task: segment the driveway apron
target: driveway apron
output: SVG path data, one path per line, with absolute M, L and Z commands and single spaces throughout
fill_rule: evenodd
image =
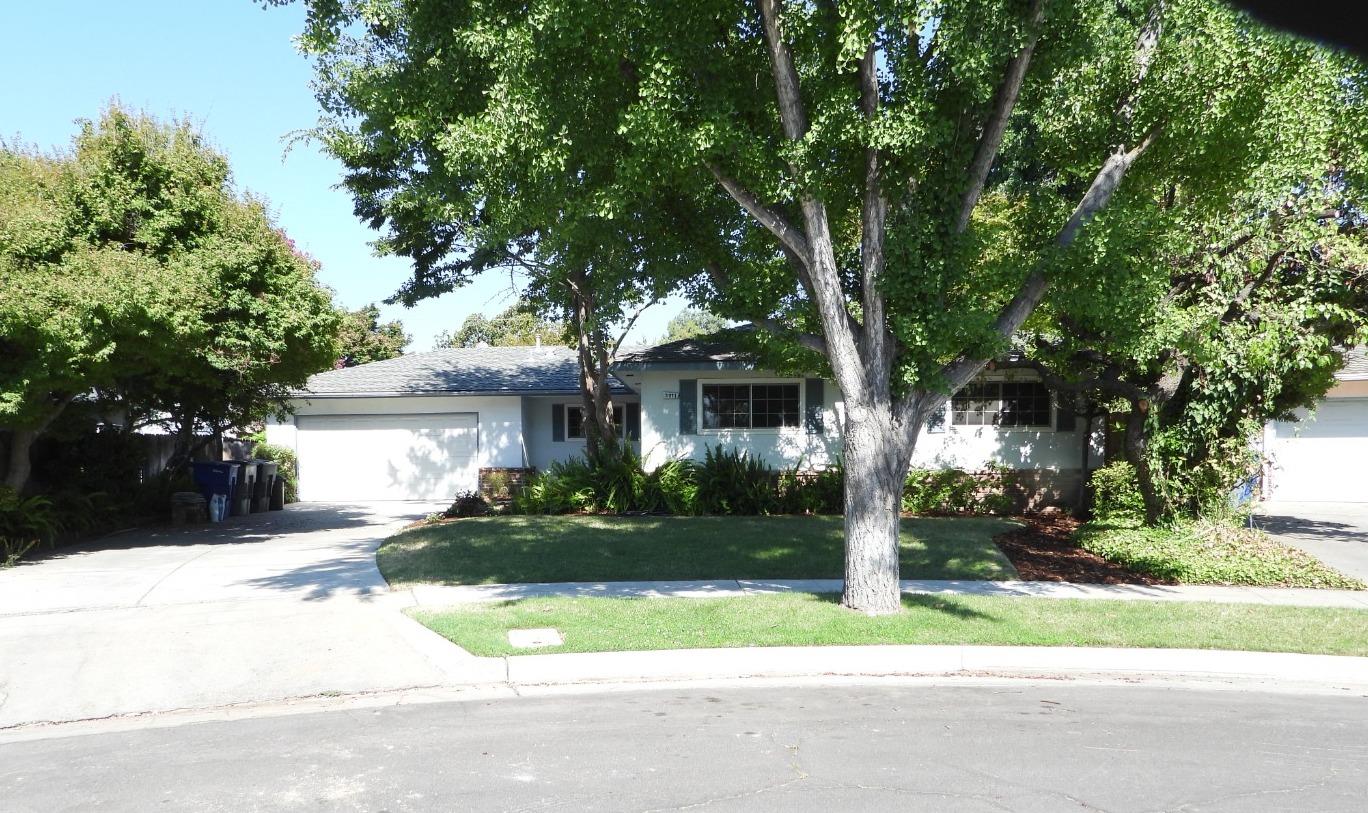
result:
M 379 503 L 362 505 L 296 504 L 283 511 L 232 519 L 222 525 L 126 532 L 0 571 L 0 727 L 292 698 L 326 693 L 400 689 L 449 683 L 461 663 L 437 637 L 404 618 L 375 566 L 373 552 L 386 536 L 435 507 L 417 503 Z
M 1368 582 L 1368 503 L 1318 503 L 1270 502 L 1264 504 L 1255 518 L 1255 524 L 1285 543 L 1302 549 L 1343 573 Z

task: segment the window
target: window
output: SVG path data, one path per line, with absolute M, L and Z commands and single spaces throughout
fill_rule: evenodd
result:
M 702 425 L 703 429 L 762 428 L 782 428 L 799 426 L 800 390 L 798 383 L 767 384 L 703 384 L 702 389 Z
M 584 429 L 584 420 L 583 407 L 567 405 L 565 409 L 566 431 L 566 439 L 581 439 L 585 438 Z M 623 405 L 613 405 L 613 421 L 616 434 L 620 437 L 625 437 L 625 414 Z
M 953 396 L 951 403 L 952 421 L 953 425 L 1016 427 L 1048 427 L 1051 423 L 1051 400 L 1049 390 L 1040 382 L 1027 381 L 1023 382 L 973 382 Z

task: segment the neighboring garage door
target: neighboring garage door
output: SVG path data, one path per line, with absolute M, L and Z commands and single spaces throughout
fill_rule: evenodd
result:
M 474 489 L 477 484 L 478 417 L 473 413 L 436 413 L 432 414 L 297 416 L 297 443 L 300 472 L 300 499 L 310 501 L 416 500 L 448 500 L 458 491 Z
M 1368 502 L 1368 399 L 1331 399 L 1321 403 L 1314 416 L 1307 420 L 1274 424 L 1275 437 L 1272 446 L 1271 499 L 1286 501 Z

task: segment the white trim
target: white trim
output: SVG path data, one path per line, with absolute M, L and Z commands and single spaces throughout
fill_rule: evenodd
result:
M 698 434 L 718 437 L 740 432 L 778 435 L 787 432 L 805 432 L 806 398 L 806 378 L 779 378 L 722 378 L 696 379 L 695 408 Z M 783 384 L 797 385 L 798 391 L 798 420 L 794 426 L 754 428 L 744 427 L 706 428 L 704 422 L 703 388 L 705 384 L 710 385 L 760 385 Z

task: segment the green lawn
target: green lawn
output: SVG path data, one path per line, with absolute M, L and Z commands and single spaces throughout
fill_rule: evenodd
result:
M 1185 523 L 1171 527 L 1140 527 L 1133 524 L 1097 522 L 1081 526 L 1076 539 L 1083 548 L 1128 568 L 1171 582 L 1193 584 L 1226 584 L 1289 587 L 1363 589 L 1365 585 L 1328 567 L 1309 554 L 1276 541 L 1260 531 L 1213 522 Z
M 390 584 L 421 583 L 456 584 L 538 582 L 766 578 L 840 578 L 843 574 L 843 538 L 841 517 L 772 516 L 768 517 L 619 517 L 577 516 L 511 516 L 474 518 L 410 529 L 387 540 L 377 553 L 378 566 Z M 1008 521 L 990 518 L 916 518 L 903 520 L 901 562 L 903 578 L 950 579 L 1015 579 L 1016 571 L 991 539 L 1014 525 Z
M 540 652 L 580 652 L 750 646 L 865 644 L 950 644 L 1160 647 L 1368 655 L 1368 610 L 1158 602 L 926 596 L 904 597 L 905 613 L 869 618 L 840 608 L 834 595 L 782 594 L 722 599 L 632 599 L 576 598 L 532 599 L 486 605 L 470 605 L 439 611 L 410 611 L 417 620 L 476 655 L 491 656 Z M 509 629 L 553 627 L 564 633 L 565 645 L 535 650 L 515 650 L 507 644 Z

